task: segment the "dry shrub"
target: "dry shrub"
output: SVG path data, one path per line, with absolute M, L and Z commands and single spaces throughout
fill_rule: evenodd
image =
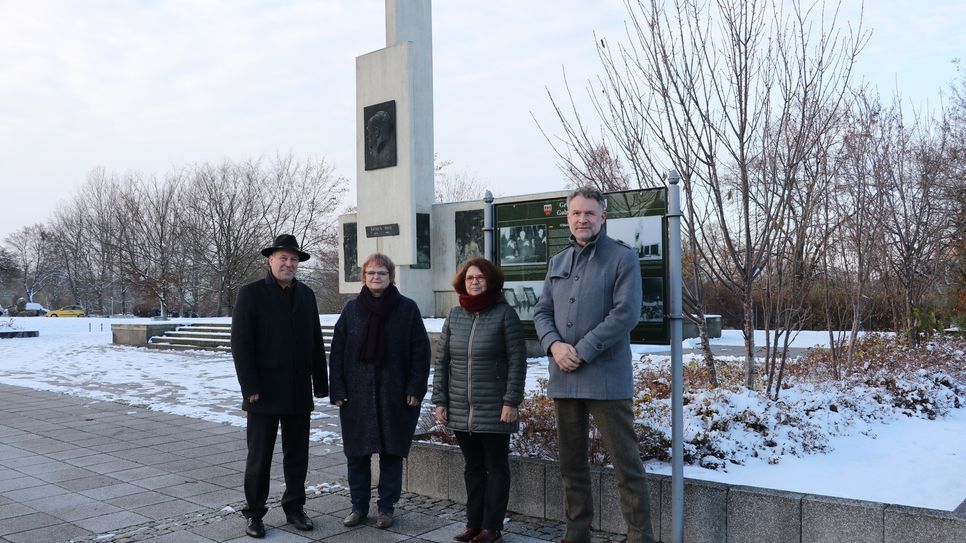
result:
M 966 338 L 937 336 L 927 343 L 912 344 L 907 337 L 894 335 L 869 333 L 859 337 L 855 345 L 853 367 L 843 369 L 844 378 L 882 373 L 901 375 L 920 370 L 949 372 L 954 375 L 962 375 L 966 369 Z M 833 362 L 831 349 L 813 348 L 797 360 L 787 365 L 786 370 L 789 376 L 812 380 L 831 380 L 831 369 Z M 845 348 L 843 344 L 838 350 L 840 358 L 844 358 Z
M 558 447 L 555 408 L 553 400 L 546 395 L 547 379 L 539 379 L 537 390 L 528 392 L 520 407 L 520 432 L 512 437 L 510 448 L 512 453 L 516 455 L 554 460 L 558 458 Z M 670 442 L 663 434 L 645 425 L 637 424 L 635 430 L 641 450 L 642 458 L 667 460 Z M 424 412 L 417 430 L 417 439 L 425 441 L 455 445 L 455 438 L 450 430 L 435 422 L 434 417 L 430 418 L 431 412 Z M 589 459 L 593 465 L 608 465 L 610 460 L 595 422 L 591 416 L 590 422 Z M 635 402 L 635 409 L 639 415 L 643 404 L 639 400 Z
M 520 407 L 521 430 L 511 444 L 511 450 L 517 455 L 557 460 L 559 449 L 557 438 L 555 409 L 553 400 L 546 395 L 547 379 L 539 379 L 538 390 L 529 392 Z M 598 429 L 592 417 L 589 428 L 589 442 L 588 453 L 591 463 L 597 465 L 607 465 L 609 460 Z
M 685 462 L 715 469 L 740 461 L 735 459 L 748 446 L 740 435 L 751 435 L 762 442 L 750 454 L 774 463 L 787 454 L 796 455 L 824 450 L 828 438 L 807 422 L 811 412 L 806 405 L 799 414 L 783 402 L 767 403 L 760 413 L 753 410 L 729 408 L 729 396 L 746 394 L 743 360 L 716 360 L 720 388 L 710 390 L 701 358 L 691 357 L 684 365 L 685 388 L 683 400 L 689 419 L 701 421 L 704 429 L 685 441 Z M 826 409 L 836 414 L 840 406 L 849 410 L 848 390 L 869 386 L 876 390 L 872 396 L 879 404 L 893 406 L 909 416 L 937 417 L 952 407 L 960 407 L 966 391 L 962 384 L 966 375 L 966 340 L 959 338 L 940 338 L 926 345 L 914 346 L 901 337 L 867 334 L 856 347 L 856 364 L 835 386 L 846 392 L 830 405 L 815 406 L 813 410 Z M 669 366 L 655 364 L 645 354 L 634 375 L 636 432 L 642 459 L 670 460 L 670 431 L 653 426 L 668 424 L 671 392 Z M 520 408 L 521 431 L 512 438 L 511 451 L 517 455 L 555 460 L 559 456 L 554 401 L 546 395 L 547 379 L 541 379 L 537 390 L 528 392 Z M 831 382 L 830 358 L 828 349 L 813 349 L 798 359 L 786 364 L 786 389 L 795 381 L 811 380 L 821 383 Z M 610 461 L 595 423 L 591 418 L 589 458 L 594 465 L 607 465 Z M 424 440 L 455 444 L 452 433 L 426 418 Z M 776 431 L 786 434 L 784 438 L 771 435 Z M 728 437 L 733 430 L 737 431 L 737 438 Z M 852 411 L 862 411 L 853 405 Z
M 668 399 L 671 395 L 670 367 L 666 365 L 658 367 L 653 364 L 649 356 L 643 355 L 634 376 L 635 390 L 638 396 L 644 391 L 646 399 Z M 698 357 L 688 357 L 683 360 L 683 373 L 685 390 L 706 390 L 711 388 L 708 378 L 708 372 L 702 360 Z M 720 388 L 732 389 L 743 385 L 745 378 L 745 369 L 743 363 L 716 359 L 715 364 Z
M 546 396 L 547 379 L 538 379 L 538 390 L 529 392 L 520 406 L 519 414 L 521 423 L 519 432 L 512 441 L 511 449 L 516 455 L 551 459 L 556 459 L 558 454 L 556 435 L 556 421 L 553 400 Z
M 424 403 L 417 425 L 414 435 L 416 440 L 453 445 L 457 445 L 456 439 L 452 431 L 436 421 L 434 406 L 429 406 Z

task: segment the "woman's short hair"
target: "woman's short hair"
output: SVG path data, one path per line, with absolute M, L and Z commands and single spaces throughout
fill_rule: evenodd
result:
M 475 266 L 480 269 L 482 273 L 486 278 L 487 286 L 487 290 L 502 290 L 505 279 L 502 270 L 488 260 L 482 257 L 476 257 L 468 260 L 463 263 L 454 277 L 452 281 L 452 285 L 457 292 L 461 294 L 467 294 L 465 283 L 465 279 L 469 268 Z
M 392 260 L 387 255 L 380 253 L 371 253 L 365 260 L 362 265 L 362 274 L 365 275 L 366 269 L 371 266 L 373 267 L 382 266 L 386 268 L 389 274 L 389 281 L 395 283 L 395 266 Z

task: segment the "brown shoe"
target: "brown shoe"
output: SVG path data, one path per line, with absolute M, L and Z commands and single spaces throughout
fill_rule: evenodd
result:
M 503 541 L 501 532 L 499 530 L 493 531 L 494 530 L 483 529 L 478 535 L 471 540 L 471 543 L 500 543 Z
M 479 528 L 471 528 L 467 527 L 463 532 L 453 538 L 453 543 L 470 543 L 482 530 Z
M 346 527 L 353 527 L 358 525 L 366 519 L 367 514 L 359 511 L 352 511 L 343 521 L 343 525 Z
M 386 529 L 392 526 L 393 522 L 393 513 L 379 512 L 377 516 L 375 527 L 379 529 Z

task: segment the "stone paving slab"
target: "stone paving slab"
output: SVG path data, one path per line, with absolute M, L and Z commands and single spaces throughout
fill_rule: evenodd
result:
M 0 384 L 0 543 L 134 543 L 249 543 L 254 540 L 244 535 L 245 521 L 238 511 L 244 506 L 242 486 L 245 452 L 245 428 L 145 410 L 140 407 Z M 333 493 L 307 495 L 306 510 L 317 526 L 311 532 L 299 532 L 287 524 L 278 503 L 283 488 L 280 443 L 275 454 L 265 541 L 298 543 L 318 541 L 341 543 L 449 542 L 464 527 L 464 506 L 446 500 L 405 493 L 397 507 L 395 524 L 388 530 L 375 529 L 373 518 L 364 525 L 347 530 L 340 521 L 351 509 L 345 479 L 345 458 L 339 445 L 311 443 L 308 485 L 331 484 L 338 485 Z M 507 543 L 535 543 L 559 540 L 564 531 L 561 523 L 511 514 L 503 536 Z M 594 543 L 623 540 L 623 536 L 594 532 Z M 312 424 L 329 426 L 336 417 L 314 420 Z

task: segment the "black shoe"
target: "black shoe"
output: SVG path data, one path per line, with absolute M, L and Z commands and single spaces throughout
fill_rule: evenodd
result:
M 258 518 L 251 517 L 247 519 L 246 534 L 251 537 L 256 538 L 263 538 L 265 535 L 265 530 L 264 525 L 262 519 Z
M 286 513 L 286 520 L 297 529 L 303 531 L 311 531 L 314 527 L 313 522 L 308 517 L 302 509 L 290 513 Z

